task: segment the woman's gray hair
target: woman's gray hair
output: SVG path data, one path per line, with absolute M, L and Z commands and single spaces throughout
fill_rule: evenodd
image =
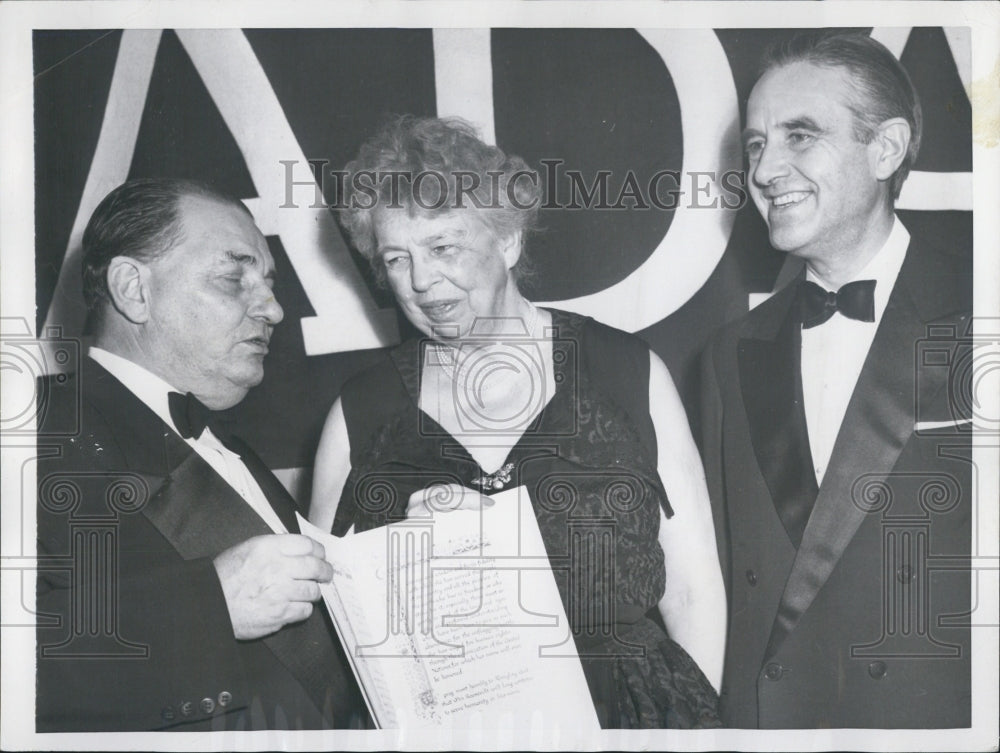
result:
M 337 202 L 339 218 L 352 244 L 371 263 L 378 282 L 384 282 L 385 273 L 376 255 L 374 222 L 376 209 L 405 209 L 411 214 L 431 214 L 462 210 L 474 210 L 496 238 L 505 238 L 520 230 L 522 247 L 519 259 L 513 270 L 515 280 L 520 281 L 529 275 L 529 263 L 524 250 L 525 237 L 536 225 L 541 193 L 538 174 L 522 159 L 483 142 L 472 125 L 461 118 L 423 118 L 403 114 L 389 119 L 377 134 L 363 144 L 356 158 L 346 165 L 343 186 L 344 192 Z

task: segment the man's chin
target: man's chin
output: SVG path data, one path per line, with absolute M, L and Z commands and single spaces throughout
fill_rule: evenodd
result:
M 797 232 L 792 228 L 772 227 L 770 229 L 769 239 L 771 244 L 774 249 L 794 256 L 801 256 L 803 250 L 808 244 L 803 233 Z
M 257 386 L 263 381 L 264 373 L 262 368 L 258 369 L 248 369 L 243 373 L 235 374 L 228 377 L 225 385 L 221 385 L 217 393 L 216 400 L 225 405 L 209 406 L 217 410 L 223 410 L 234 406 L 243 401 L 251 389 Z
M 251 389 L 257 386 L 263 381 L 264 375 L 263 367 L 249 373 L 235 383 L 237 387 L 242 388 L 244 392 L 244 396 Z

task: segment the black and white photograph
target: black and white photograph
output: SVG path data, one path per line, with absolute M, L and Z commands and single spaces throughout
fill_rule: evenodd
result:
M 6 750 L 997 750 L 1000 735 L 1000 6 L 990 2 L 603 2 L 193 2 L 0 2 L 0 447 L 2 451 L 0 747 Z

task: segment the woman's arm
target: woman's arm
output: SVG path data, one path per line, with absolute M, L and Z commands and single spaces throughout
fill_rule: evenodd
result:
M 670 636 L 688 652 L 717 690 L 721 687 L 727 620 L 724 586 L 719 562 L 713 521 L 702 463 L 691 433 L 684 408 L 668 370 L 660 358 L 650 351 L 649 403 L 651 416 L 657 438 L 659 474 L 675 515 L 668 520 L 661 509 L 658 540 L 664 552 L 666 571 L 666 589 L 659 607 Z
M 309 512 L 309 521 L 326 532 L 331 530 L 345 483 L 351 470 L 349 437 L 340 398 L 338 398 L 327 417 L 319 444 L 315 460 L 311 502 Z

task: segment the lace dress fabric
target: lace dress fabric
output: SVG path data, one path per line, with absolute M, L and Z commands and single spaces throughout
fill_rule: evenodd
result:
M 717 695 L 693 659 L 665 633 L 654 612 L 666 586 L 663 554 L 657 539 L 660 507 L 672 514 L 655 466 L 655 453 L 615 394 L 648 394 L 648 384 L 624 368 L 617 386 L 592 378 L 588 366 L 598 359 L 647 358 L 646 346 L 633 337 L 601 327 L 588 318 L 553 310 L 555 394 L 513 447 L 505 462 L 510 478 L 502 488 L 527 487 L 599 719 L 604 728 L 686 728 L 719 726 Z M 340 535 L 353 524 L 359 532 L 404 518 L 409 495 L 434 483 L 457 483 L 469 488 L 486 474 L 462 445 L 417 407 L 422 349 L 418 341 L 410 341 L 393 350 L 377 378 L 361 378 L 345 389 L 343 397 L 352 447 L 352 470 L 344 489 L 333 530 Z M 380 418 L 370 422 L 362 406 L 380 400 Z

